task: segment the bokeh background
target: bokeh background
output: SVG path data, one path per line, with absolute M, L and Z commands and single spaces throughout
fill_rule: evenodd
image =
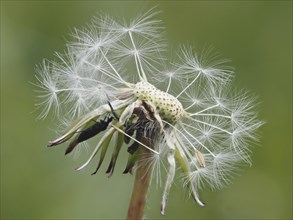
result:
M 235 85 L 246 88 L 259 95 L 261 113 L 260 118 L 267 122 L 261 129 L 262 137 L 259 146 L 255 146 L 253 152 L 253 166 L 247 168 L 234 180 L 233 184 L 222 190 L 213 192 L 207 191 L 201 193 L 201 197 L 208 203 L 205 208 L 198 207 L 181 189 L 179 182 L 172 188 L 165 216 L 160 215 L 161 190 L 153 184 L 150 190 L 146 212 L 146 218 L 152 219 L 292 219 L 292 1 L 128 1 L 1 1 L 1 219 L 125 219 L 133 182 L 133 176 L 121 174 L 127 160 L 120 157 L 116 171 L 110 179 L 104 175 L 106 165 L 102 167 L 100 173 L 95 176 L 90 175 L 93 167 L 77 174 L 73 169 L 82 162 L 84 158 L 63 157 L 64 146 L 46 149 L 46 143 L 56 136 L 54 130 L 56 124 L 51 116 L 43 121 L 36 121 L 37 114 L 34 110 L 35 97 L 34 88 L 31 83 L 35 82 L 35 66 L 45 58 L 52 59 L 54 51 L 62 51 L 70 29 L 74 27 L 81 27 L 99 12 L 105 12 L 118 18 L 131 18 L 146 9 L 155 6 L 163 12 L 158 16 L 166 27 L 166 35 L 171 47 L 187 42 L 198 48 L 211 45 L 225 57 L 231 59 L 236 71 Z

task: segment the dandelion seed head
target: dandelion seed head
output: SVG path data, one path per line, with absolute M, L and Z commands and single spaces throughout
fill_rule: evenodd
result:
M 184 111 L 181 103 L 173 96 L 165 92 L 159 90 L 152 85 L 146 82 L 140 82 L 135 85 L 134 91 L 134 95 L 138 98 L 144 101 L 149 102 L 156 107 L 156 111 L 157 110 L 159 115 L 164 119 L 171 122 L 176 122 L 181 118 L 184 113 Z
M 73 39 L 67 42 L 67 50 L 63 53 L 57 53 L 54 61 L 45 60 L 37 69 L 38 106 L 43 108 L 39 118 L 45 118 L 52 109 L 61 123 L 67 127 L 56 140 L 49 142 L 49 147 L 69 141 L 65 154 L 70 154 L 80 144 L 87 144 L 87 140 L 102 132 L 101 136 L 87 161 L 75 170 L 81 170 L 90 164 L 99 151 L 101 151 L 99 162 L 94 174 L 99 170 L 110 143 L 115 145 L 106 174 L 110 177 L 114 171 L 119 151 L 127 151 L 129 156 L 124 173 L 131 173 L 137 161 L 139 149 L 145 148 L 152 152 L 145 162 L 146 170 L 151 170 L 151 177 L 158 186 L 164 180 L 161 208 L 161 214 L 165 213 L 168 196 L 176 174 L 182 177 L 183 185 L 200 206 L 204 205 L 199 196 L 199 191 L 207 187 L 213 189 L 221 188 L 230 183 L 233 176 L 239 172 L 238 167 L 243 163 L 251 164 L 250 156 L 252 144 L 258 140 L 257 130 L 263 123 L 257 117 L 255 97 L 246 91 L 235 92 L 231 87 L 234 71 L 228 64 L 228 60 L 222 58 L 209 47 L 197 54 L 191 46 L 182 46 L 174 56 L 170 57 L 166 55 L 167 46 L 164 40 L 162 22 L 156 18 L 158 13 L 153 8 L 128 22 L 114 19 L 106 14 L 94 18 L 90 24 L 81 29 L 74 29 L 71 35 Z M 152 147 L 144 144 L 142 140 L 148 140 Z M 165 179 L 161 174 L 162 169 L 166 171 Z

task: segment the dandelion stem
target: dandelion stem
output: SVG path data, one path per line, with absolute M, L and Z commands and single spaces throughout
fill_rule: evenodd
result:
M 152 152 L 146 148 L 144 147 L 140 147 L 139 156 L 138 160 L 137 165 L 136 175 L 131 198 L 128 210 L 127 219 L 128 220 L 138 220 L 143 219 L 144 209 L 146 201 L 146 195 L 148 191 L 151 170 L 149 166 L 151 166 L 151 164 L 146 164 L 147 159 L 151 157 Z M 152 149 L 151 143 L 147 138 L 143 138 L 142 141 L 143 144 L 148 146 Z

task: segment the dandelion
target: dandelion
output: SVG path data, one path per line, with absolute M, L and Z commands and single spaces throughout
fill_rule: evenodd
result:
M 246 91 L 235 92 L 230 86 L 233 75 L 233 69 L 226 65 L 227 61 L 220 58 L 209 49 L 200 54 L 196 54 L 191 47 L 183 46 L 170 61 L 165 56 L 166 44 L 163 40 L 161 22 L 155 19 L 157 12 L 152 9 L 128 23 L 119 22 L 106 15 L 94 18 L 91 24 L 80 30 L 76 29 L 72 34 L 73 40 L 68 42 L 66 53 L 56 53 L 56 61 L 44 61 L 38 70 L 37 78 L 41 92 L 39 105 L 44 107 L 40 117 L 44 119 L 52 108 L 61 122 L 72 121 L 58 139 L 49 142 L 49 147 L 68 142 L 65 155 L 77 149 L 80 144 L 102 132 L 102 135 L 88 159 L 80 166 L 75 169 L 78 171 L 84 169 L 100 151 L 99 161 L 93 175 L 99 170 L 110 144 L 115 146 L 106 173 L 109 177 L 113 174 L 119 152 L 127 150 L 129 156 L 123 173 L 133 173 L 136 167 L 135 183 L 128 213 L 128 219 L 142 218 L 149 179 L 156 179 L 156 183 L 161 186 L 164 180 L 160 213 L 164 214 L 171 186 L 177 173 L 193 198 L 201 206 L 205 206 L 199 195 L 199 190 L 206 188 L 218 189 L 229 183 L 233 174 L 237 172 L 237 168 L 242 162 L 250 163 L 249 153 L 252 141 L 257 141 L 256 131 L 263 123 L 258 120 L 254 107 L 255 99 Z M 161 175 L 162 170 L 166 170 L 166 176 Z

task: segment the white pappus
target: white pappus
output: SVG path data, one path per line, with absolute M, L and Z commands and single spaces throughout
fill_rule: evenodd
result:
M 129 157 L 124 173 L 131 172 L 137 159 L 136 155 L 140 146 L 149 149 L 153 155 L 146 164 L 152 171 L 152 177 L 161 178 L 159 166 L 163 163 L 167 172 L 161 204 L 161 213 L 164 214 L 169 191 L 177 172 L 181 172 L 180 176 L 193 197 L 199 205 L 204 206 L 197 192 L 205 187 L 220 188 L 230 182 L 231 175 L 237 171 L 237 166 L 242 162 L 250 163 L 249 155 L 251 143 L 257 140 L 256 130 L 263 124 L 257 118 L 255 110 L 255 98 L 245 91 L 236 92 L 229 88 L 233 73 L 232 68 L 226 66 L 227 60 L 220 59 L 209 50 L 204 51 L 201 55 L 194 53 L 191 47 L 183 46 L 170 62 L 165 56 L 166 44 L 163 39 L 161 22 L 155 19 L 157 12 L 152 9 L 128 23 L 119 22 L 106 15 L 94 18 L 91 24 L 82 30 L 75 29 L 72 34 L 73 40 L 68 42 L 66 53 L 56 53 L 56 61 L 45 61 L 38 69 L 37 77 L 40 101 L 38 105 L 44 108 L 40 116 L 45 119 L 52 107 L 61 122 L 64 118 L 75 119 L 57 140 L 49 142 L 49 147 L 70 141 L 66 154 L 74 150 L 77 145 L 101 132 L 103 134 L 88 160 L 76 170 L 80 170 L 87 166 L 97 153 L 101 151 L 99 163 L 95 173 L 102 163 L 110 142 L 115 144 L 114 150 L 106 173 L 111 176 L 114 170 L 115 164 L 123 143 L 132 144 L 127 149 Z M 141 142 L 142 138 L 150 138 L 152 144 L 148 146 Z M 175 171 L 178 166 L 181 171 Z

